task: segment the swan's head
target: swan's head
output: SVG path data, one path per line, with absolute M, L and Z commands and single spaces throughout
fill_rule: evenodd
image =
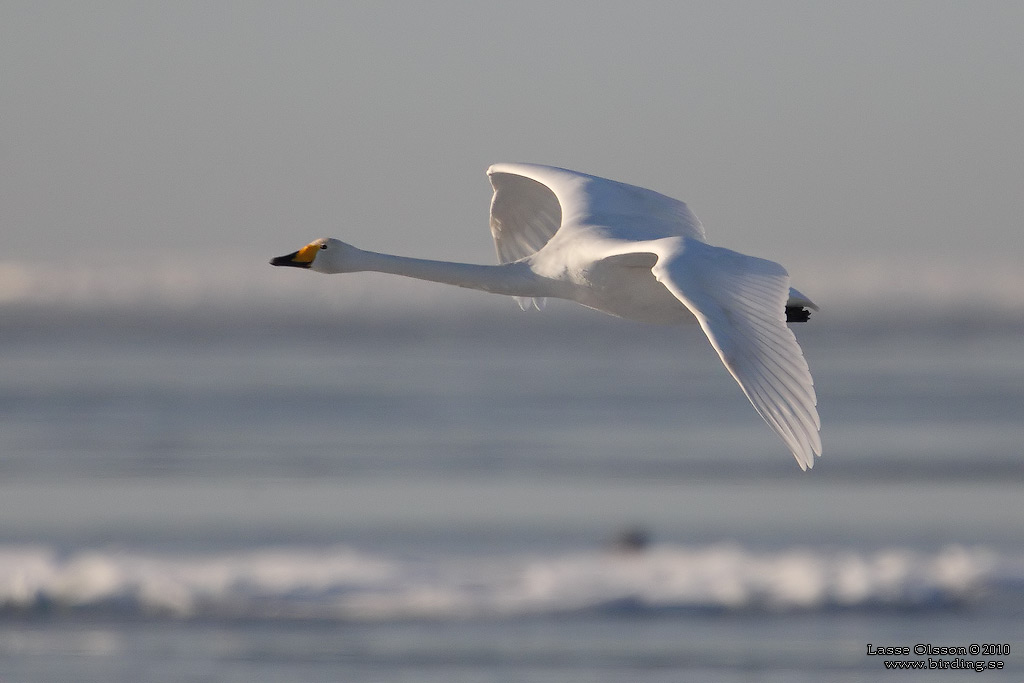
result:
M 295 252 L 274 258 L 269 263 L 274 266 L 284 266 L 302 268 L 324 273 L 334 273 L 351 272 L 357 269 L 354 263 L 354 257 L 359 251 L 354 247 L 334 238 L 322 238 L 312 242 Z

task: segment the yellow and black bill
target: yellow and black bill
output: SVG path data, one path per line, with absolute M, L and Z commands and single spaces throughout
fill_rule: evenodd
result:
M 308 245 L 297 251 L 286 255 L 273 258 L 269 263 L 274 266 L 283 266 L 303 268 L 310 268 L 314 260 L 319 249 L 319 245 L 315 243 Z

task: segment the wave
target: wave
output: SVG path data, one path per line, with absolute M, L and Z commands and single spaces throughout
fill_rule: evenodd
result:
M 754 612 L 943 609 L 1005 601 L 1010 594 L 1019 602 L 1024 586 L 1024 556 L 1010 556 L 982 548 L 950 546 L 932 553 L 899 548 L 874 551 L 793 549 L 769 552 L 749 550 L 732 543 L 697 547 L 661 545 L 639 550 L 610 550 L 535 556 L 456 557 L 414 559 L 376 555 L 345 547 L 322 549 L 271 548 L 200 555 L 166 555 L 134 551 L 86 550 L 63 556 L 52 549 L 35 547 L 0 547 L 0 615 L 111 614 L 125 618 L 379 621 L 423 618 L 440 620 L 604 612 L 647 613 L 669 611 Z

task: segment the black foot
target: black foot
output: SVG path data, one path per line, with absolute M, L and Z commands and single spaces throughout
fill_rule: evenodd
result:
M 811 314 L 809 310 L 803 307 L 791 306 L 786 307 L 786 318 L 787 322 L 807 322 Z

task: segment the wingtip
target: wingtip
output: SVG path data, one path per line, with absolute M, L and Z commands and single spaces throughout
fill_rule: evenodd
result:
M 802 471 L 813 469 L 816 457 L 821 457 L 821 447 L 815 448 L 811 450 L 800 452 L 793 451 L 793 454 Z

